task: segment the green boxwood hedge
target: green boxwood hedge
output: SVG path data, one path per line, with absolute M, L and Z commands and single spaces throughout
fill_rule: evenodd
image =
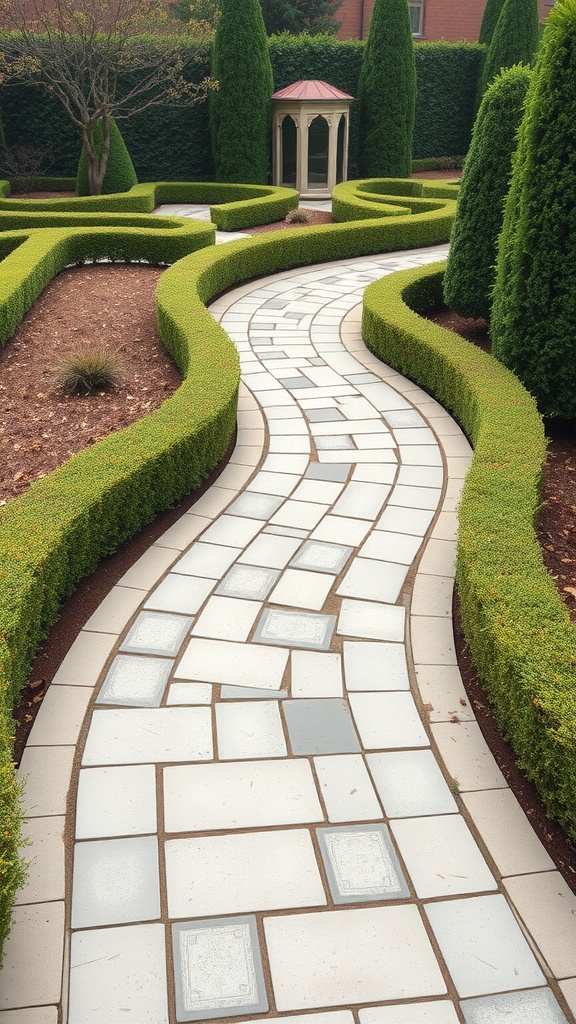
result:
M 576 836 L 576 632 L 544 566 L 535 528 L 546 442 L 535 402 L 513 374 L 478 348 L 417 315 L 442 303 L 443 265 L 394 274 L 368 287 L 364 294 L 363 333 L 367 344 L 377 355 L 428 390 L 460 421 L 475 449 L 459 510 L 457 578 L 465 633 L 477 670 L 495 711 L 499 726 L 514 748 L 520 766 L 537 787 L 550 816 L 558 820 L 569 835 Z
M 361 218 L 381 219 L 385 217 L 396 218 L 411 215 L 427 215 L 426 222 L 430 225 L 434 224 L 433 231 L 438 232 L 441 223 L 452 224 L 454 218 L 459 187 L 435 182 L 431 183 L 413 179 L 382 178 L 350 181 L 337 185 L 332 194 L 332 210 L 334 218 L 337 222 L 356 221 Z

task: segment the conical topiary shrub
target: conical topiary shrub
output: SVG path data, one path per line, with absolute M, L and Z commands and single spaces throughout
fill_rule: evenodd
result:
M 540 38 L 538 0 L 505 0 L 493 34 L 479 82 L 477 100 L 478 107 L 488 86 L 502 69 L 521 63 L 528 65 L 532 63 L 539 46 Z
M 127 191 L 139 182 L 134 167 L 121 133 L 116 123 L 112 119 L 110 131 L 110 150 L 102 187 L 102 194 L 108 194 Z M 76 190 L 78 195 L 91 195 L 88 173 L 88 163 L 84 147 L 80 157 L 76 181 Z M 100 120 L 95 126 L 93 132 L 93 138 L 96 151 L 100 154 L 102 146 L 102 126 Z
M 478 42 L 489 46 L 491 42 L 497 22 L 505 0 L 487 0 L 481 25 Z

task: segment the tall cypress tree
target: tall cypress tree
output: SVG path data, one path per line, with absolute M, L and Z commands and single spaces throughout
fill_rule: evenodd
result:
M 360 124 L 360 173 L 366 177 L 404 177 L 410 175 L 416 95 L 416 78 L 413 37 L 407 0 L 375 0 L 367 39 L 365 44 L 358 90 L 358 104 Z
M 498 239 L 502 227 L 504 202 L 508 191 L 512 160 L 531 75 L 530 68 L 519 65 L 502 71 L 489 87 L 482 101 L 474 127 L 471 144 L 463 169 L 462 182 L 451 239 L 449 256 L 444 281 L 444 296 L 447 305 L 465 317 L 489 317 Z
M 481 25 L 478 42 L 489 46 L 491 42 L 497 22 L 505 0 L 487 0 Z
M 268 175 L 270 134 L 270 102 L 273 89 L 273 78 L 266 33 L 260 3 L 256 0 L 221 0 L 221 10 L 213 46 L 211 74 L 219 83 L 217 90 L 210 94 L 210 122 L 213 153 L 218 181 L 233 181 L 247 183 L 266 183 Z
M 576 310 L 576 0 L 558 0 L 548 19 L 534 78 L 528 93 L 499 245 L 491 330 L 494 355 L 515 372 L 535 398 L 542 413 L 569 419 L 576 417 L 576 347 L 574 340 Z
M 488 86 L 502 69 L 521 63 L 528 65 L 532 63 L 539 46 L 540 38 L 538 0 L 505 0 L 495 28 L 480 78 L 477 99 L 478 107 Z

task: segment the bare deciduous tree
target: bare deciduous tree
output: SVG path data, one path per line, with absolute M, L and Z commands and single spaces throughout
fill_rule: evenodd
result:
M 208 23 L 194 21 L 194 35 L 188 26 L 169 20 L 163 0 L 0 0 L 0 81 L 23 80 L 31 84 L 40 84 L 61 102 L 68 117 L 79 131 L 87 157 L 91 194 L 101 194 L 109 152 L 111 121 L 127 119 L 153 106 L 190 106 L 202 101 L 215 83 L 206 75 L 199 83 L 189 81 L 186 72 L 191 65 L 203 62 L 203 43 L 212 30 Z M 100 120 L 102 128 L 102 145 L 99 153 L 94 144 L 93 129 Z

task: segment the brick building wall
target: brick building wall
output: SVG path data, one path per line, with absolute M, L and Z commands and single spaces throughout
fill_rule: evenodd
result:
M 408 0 L 411 7 L 415 38 L 431 41 L 441 39 L 451 42 L 463 40 L 470 42 L 477 42 L 486 0 Z M 340 39 L 355 38 L 366 38 L 374 0 L 343 0 L 337 15 L 341 25 L 338 35 Z M 544 22 L 555 0 L 539 0 L 540 22 Z

